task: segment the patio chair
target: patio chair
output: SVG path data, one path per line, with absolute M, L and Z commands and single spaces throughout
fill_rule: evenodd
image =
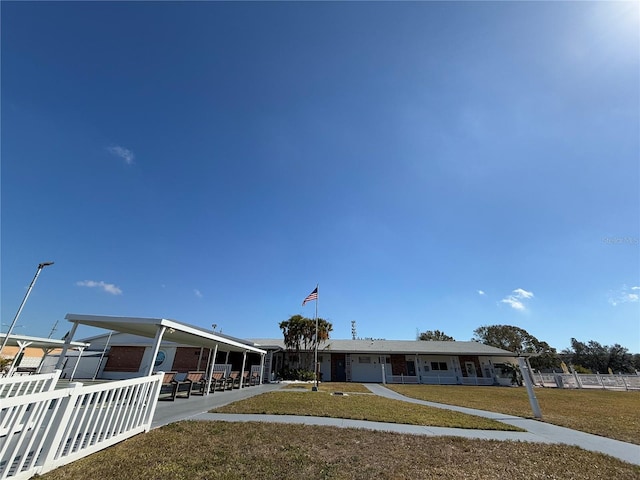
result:
M 191 394 L 195 394 L 204 395 L 206 387 L 206 377 L 205 372 L 201 371 L 188 371 L 185 381 L 190 383 L 190 390 Z
M 189 398 L 191 394 L 192 382 L 187 378 L 188 374 L 185 372 L 181 373 L 177 373 L 173 378 L 172 382 L 176 384 L 176 393 L 174 398 Z
M 227 388 L 231 389 L 236 388 L 240 388 L 240 372 L 238 371 L 232 371 L 229 376 L 227 380 Z
M 212 381 L 210 391 L 215 392 L 216 390 L 223 391 L 226 389 L 226 380 L 223 372 L 219 371 L 213 373 L 212 377 Z
M 178 388 L 178 383 L 174 381 L 175 377 L 179 372 L 165 372 L 161 386 L 159 395 L 158 400 L 169 400 L 174 401 L 176 397 Z
M 253 386 L 256 385 L 260 385 L 260 374 L 257 372 L 252 372 L 250 377 L 249 384 Z

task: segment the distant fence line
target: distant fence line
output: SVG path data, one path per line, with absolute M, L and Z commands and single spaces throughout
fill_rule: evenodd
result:
M 551 388 L 579 389 L 584 388 L 594 388 L 618 390 L 640 390 L 640 375 L 626 374 L 598 374 L 558 373 L 534 373 L 534 382 L 537 386 Z M 453 375 L 432 376 L 386 375 L 385 379 L 386 383 L 393 384 L 458 385 L 490 386 L 495 385 L 508 385 L 507 380 L 503 378 L 499 379 L 491 377 L 460 377 Z
M 573 389 L 592 388 L 619 390 L 640 390 L 640 375 L 624 374 L 589 374 L 567 373 L 533 373 L 534 379 L 539 386 L 557 388 L 566 388 Z

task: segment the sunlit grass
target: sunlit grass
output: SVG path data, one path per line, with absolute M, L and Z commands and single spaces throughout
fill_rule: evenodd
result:
M 212 410 L 217 413 L 252 414 L 299 415 L 341 418 L 416 425 L 494 430 L 520 430 L 515 427 L 480 417 L 456 412 L 407 403 L 402 401 L 389 399 L 370 394 L 332 395 L 326 392 L 313 392 L 277 391 L 262 394 Z
M 640 392 L 580 389 L 576 390 L 550 388 L 546 389 L 535 388 L 535 392 L 544 421 L 569 428 L 640 445 Z M 390 389 L 407 396 L 418 399 L 514 415 L 529 418 L 533 416 L 527 393 L 525 388 L 421 385 L 386 385 Z
M 553 479 L 596 480 L 602 479 L 637 480 L 640 476 L 640 468 L 607 456 L 590 452 L 572 446 L 466 439 L 447 437 L 428 437 L 361 430 L 312 426 L 257 423 L 198 422 L 187 421 L 177 423 L 140 435 L 42 476 L 42 480 L 127 479 L 143 478 L 154 480 L 210 479 L 225 480 L 256 479 L 304 479 L 357 480 L 469 479 L 488 480 Z
M 364 385 L 359 383 L 331 382 L 321 383 L 319 385 L 319 392 L 327 392 L 364 393 L 372 393 Z M 292 383 L 290 384 L 285 384 L 284 389 L 297 389 L 312 390 L 316 383 Z

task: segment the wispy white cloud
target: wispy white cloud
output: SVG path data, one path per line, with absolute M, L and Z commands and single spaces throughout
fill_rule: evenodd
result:
M 477 293 L 482 296 L 487 294 L 482 290 L 477 290 Z
M 91 288 L 99 288 L 108 293 L 115 295 L 121 295 L 122 291 L 120 288 L 113 284 L 106 283 L 103 281 L 84 280 L 86 281 L 80 281 L 75 284 L 78 286 L 88 287 Z
M 194 289 L 194 294 L 197 296 L 195 297 L 202 298 L 203 296 L 199 289 Z
M 518 288 L 513 291 L 513 292 L 517 297 L 527 299 L 531 298 L 534 296 L 533 292 L 530 292 L 520 288 Z
M 500 300 L 500 303 L 506 304 L 519 311 L 523 311 L 527 309 L 526 308 L 525 301 L 530 299 L 534 297 L 533 292 L 527 291 L 523 289 L 519 288 L 514 290 L 513 290 L 511 294 Z
M 640 286 L 636 286 L 628 287 L 624 284 L 621 288 L 615 291 L 609 291 L 609 297 L 608 302 L 614 307 L 620 304 L 629 303 L 634 303 L 640 301 L 640 295 L 634 292 L 640 291 Z
M 107 150 L 112 154 L 122 159 L 129 165 L 133 164 L 134 159 L 135 157 L 134 153 L 130 150 L 126 148 L 120 146 L 114 145 L 116 146 L 110 146 Z

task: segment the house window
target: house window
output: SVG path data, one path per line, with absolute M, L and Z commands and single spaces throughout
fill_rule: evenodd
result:
M 371 357 L 367 356 L 363 357 L 359 357 L 358 361 L 362 364 L 370 364 L 371 362 Z
M 431 362 L 431 370 L 437 371 L 435 370 L 441 370 L 445 371 L 448 370 L 448 367 L 446 362 Z

